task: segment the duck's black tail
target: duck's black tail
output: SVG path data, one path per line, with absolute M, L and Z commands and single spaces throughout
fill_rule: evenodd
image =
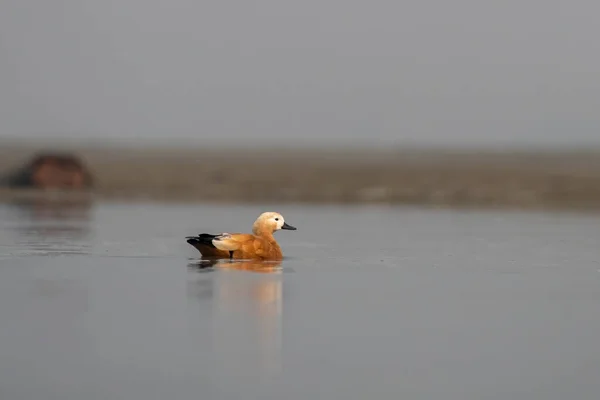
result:
M 212 244 L 212 240 L 218 235 L 206 234 L 208 233 L 204 233 L 197 236 L 186 237 L 186 242 L 193 246 L 201 244 L 214 248 L 216 247 Z

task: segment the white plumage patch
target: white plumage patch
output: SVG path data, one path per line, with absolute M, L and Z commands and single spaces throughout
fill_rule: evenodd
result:
M 212 241 L 213 245 L 218 249 L 222 250 L 231 251 L 237 250 L 239 244 L 234 242 L 230 242 L 227 240 L 232 237 L 230 234 L 226 233 L 222 233 L 214 238 Z
M 231 238 L 231 235 L 228 233 L 222 233 L 218 235 L 212 240 L 222 240 Z

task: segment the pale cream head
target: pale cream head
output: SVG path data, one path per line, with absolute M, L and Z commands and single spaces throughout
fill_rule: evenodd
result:
M 276 231 L 283 229 L 288 230 L 296 230 L 296 228 L 286 223 L 283 216 L 279 213 L 275 212 L 264 212 L 257 218 L 253 225 L 253 233 L 255 234 L 268 233 L 272 234 Z

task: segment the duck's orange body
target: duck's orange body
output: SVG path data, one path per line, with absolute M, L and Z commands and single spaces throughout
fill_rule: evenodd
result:
M 272 212 L 267 212 L 260 215 L 253 225 L 252 234 L 235 233 L 231 234 L 227 233 L 223 233 L 215 235 L 204 233 L 194 237 L 187 237 L 187 242 L 194 247 L 201 253 L 203 257 L 218 258 L 245 259 L 277 260 L 281 260 L 283 256 L 281 249 L 273 235 L 276 231 L 281 229 L 296 230 L 296 228 L 287 224 L 281 214 Z

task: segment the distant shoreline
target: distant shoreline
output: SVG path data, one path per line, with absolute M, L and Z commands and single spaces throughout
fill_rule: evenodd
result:
M 97 183 L 91 196 L 97 199 L 132 201 L 140 200 L 190 202 L 352 204 L 420 205 L 437 207 L 534 209 L 600 211 L 600 149 L 559 151 L 553 150 L 489 151 L 408 149 L 383 151 L 351 149 L 267 149 L 246 151 L 224 147 L 208 149 L 190 148 L 183 149 L 150 147 L 146 148 L 110 147 L 99 148 L 68 146 L 36 146 L 25 144 L 8 143 L 0 147 L 0 175 L 27 162 L 38 151 L 49 149 L 70 152 L 82 158 L 93 174 Z M 1 188 L 0 201 L 21 198 L 74 198 L 83 194 L 41 193 L 37 191 L 19 191 Z

